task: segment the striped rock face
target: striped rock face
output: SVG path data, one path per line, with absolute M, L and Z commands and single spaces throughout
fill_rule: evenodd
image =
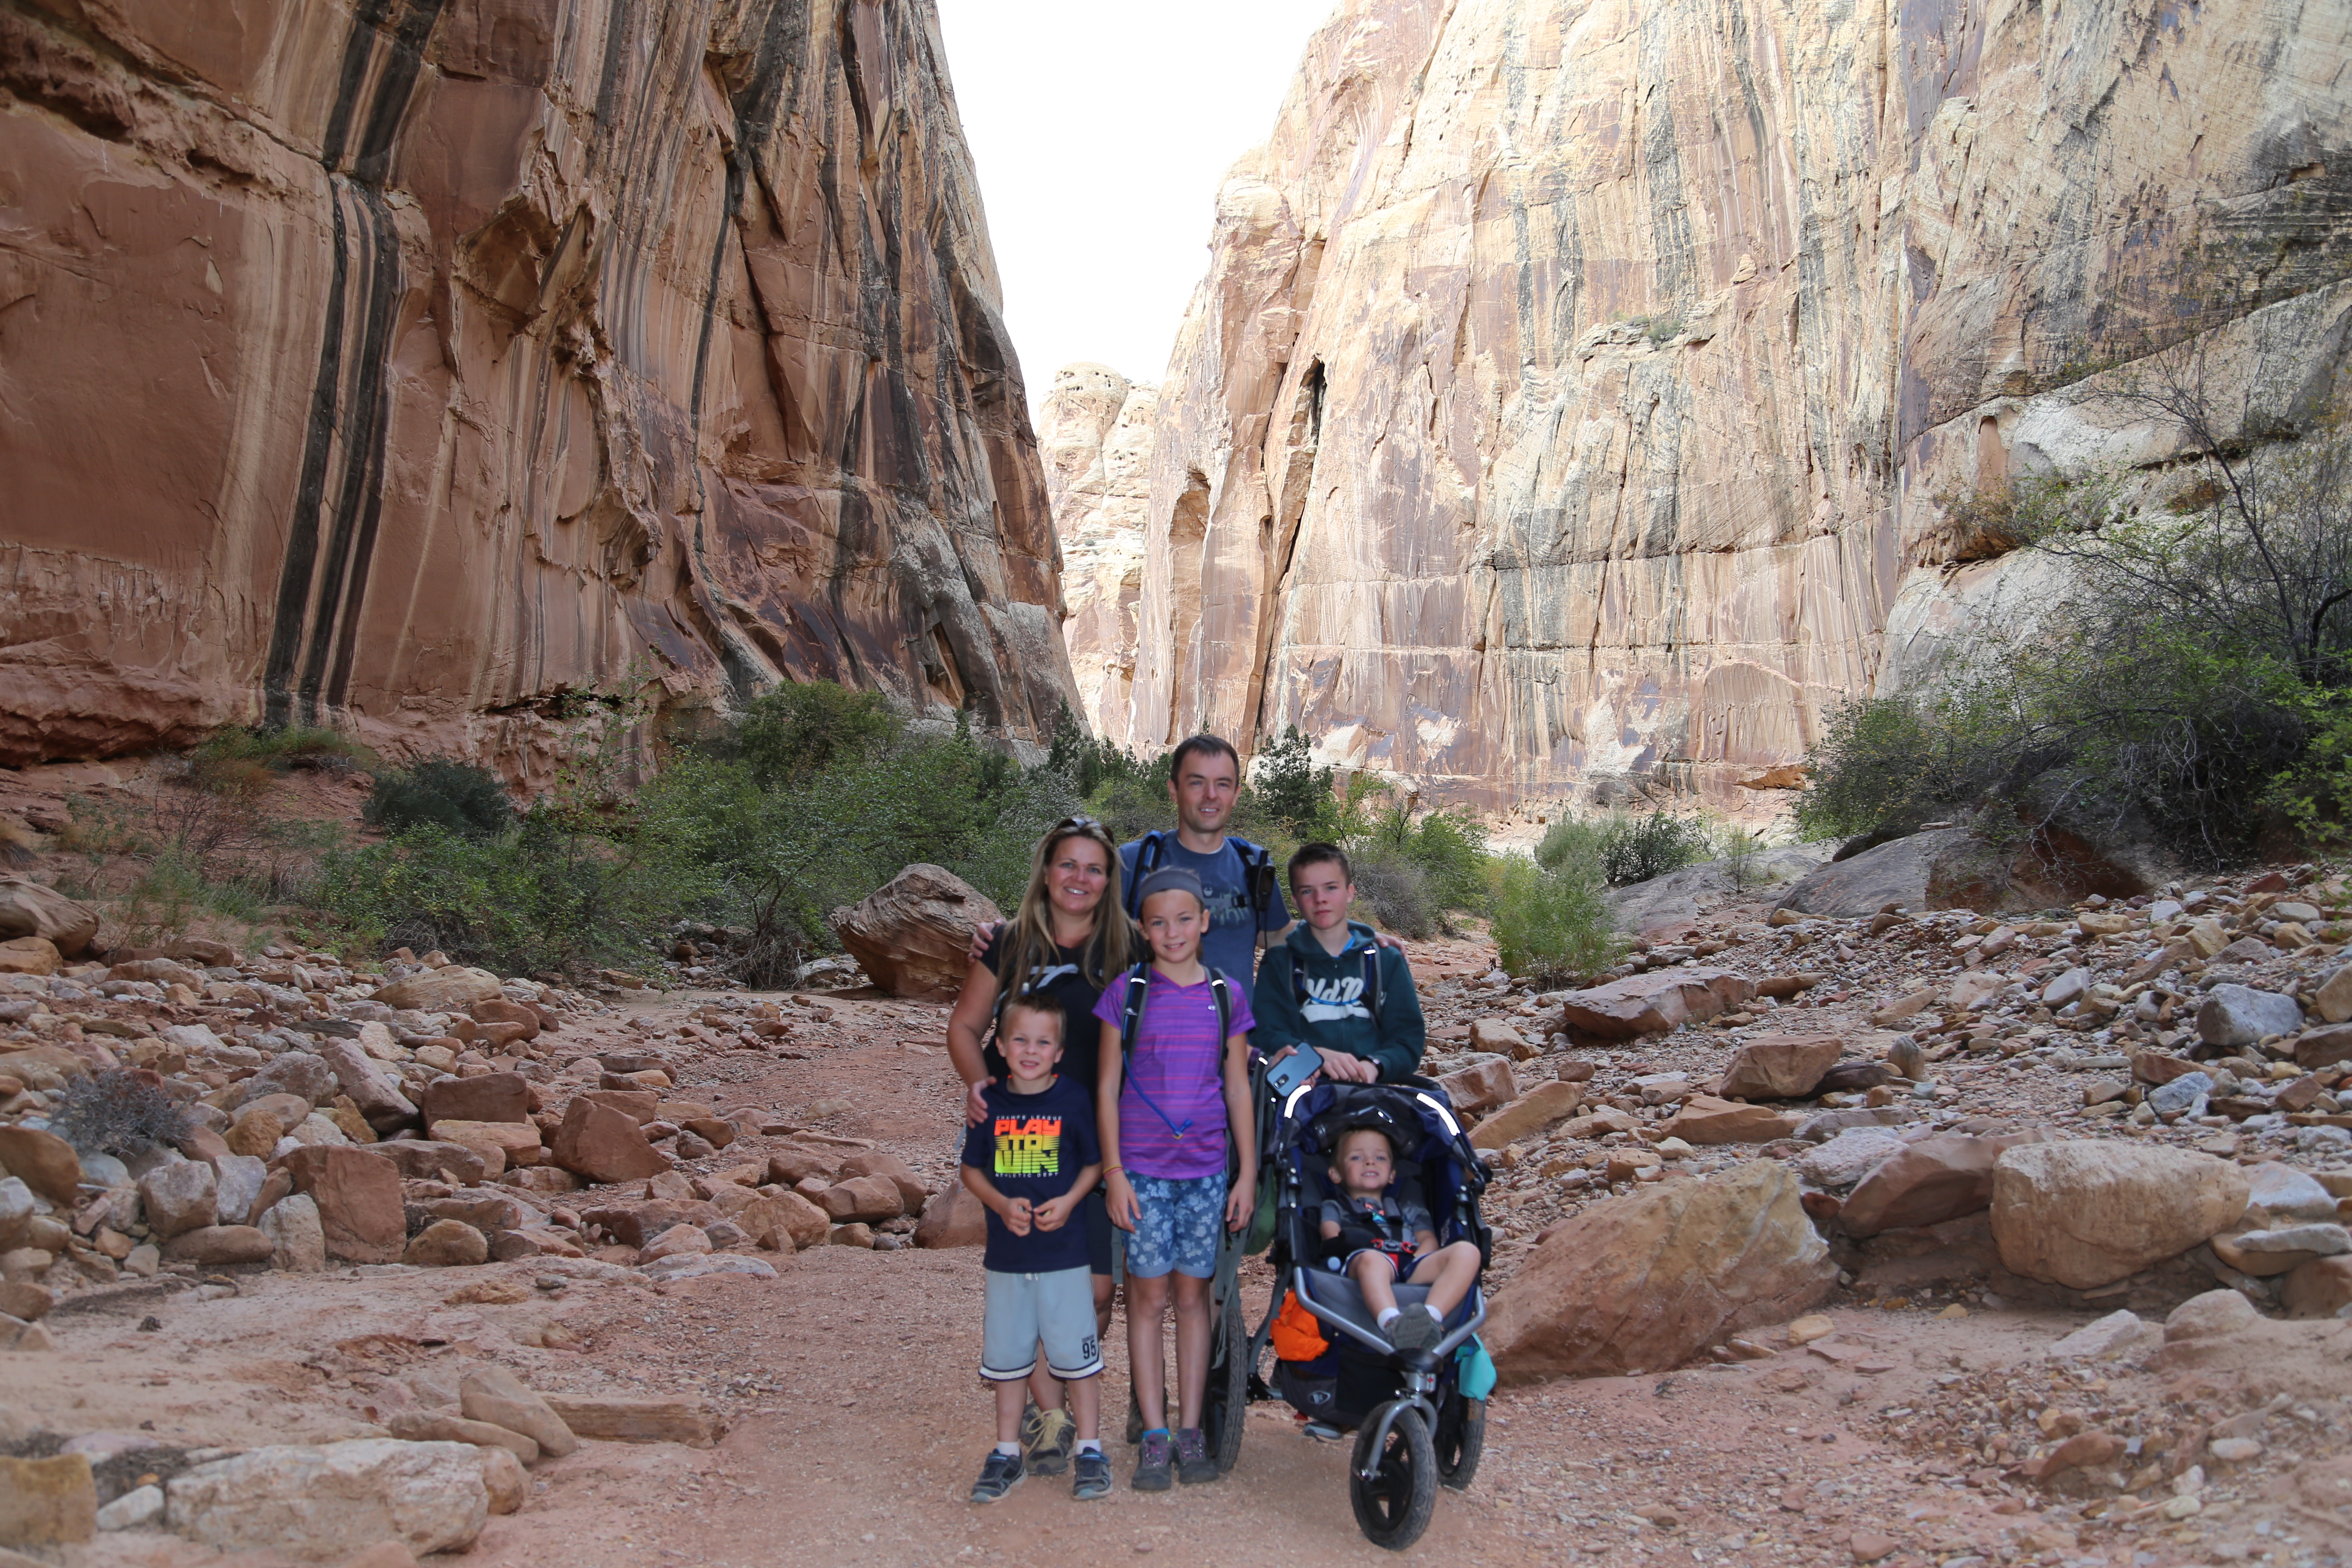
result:
M 1043 480 L 931 5 L 626 0 L 139 0 L 73 12 L 0 6 L 0 763 L 147 750 L 228 721 L 350 719 L 369 740 L 488 756 L 518 777 L 540 773 L 567 692 L 659 681 L 658 702 L 692 707 L 784 677 L 877 686 L 1017 736 L 1043 735 L 1073 689 L 1057 630 L 1059 581 Z
M 1203 728 L 1240 739 L 1297 726 L 1318 741 L 1318 761 L 1402 774 L 1432 797 L 1501 805 L 1530 795 L 1603 805 L 1667 784 L 1727 805 L 1788 789 L 1826 705 L 1900 684 L 1986 625 L 2019 626 L 2053 596 L 2042 559 L 2010 553 L 1995 505 L 2008 479 L 2163 463 L 2176 437 L 2105 403 L 2116 365 L 2179 339 L 2201 341 L 2222 404 L 2251 384 L 2295 406 L 2341 355 L 2347 220 L 2318 194 L 2345 190 L 2343 46 L 2334 17 L 2231 0 L 2165 19 L 2122 10 L 1633 0 L 1564 6 L 1533 0 L 1346 0 L 1311 42 L 1268 141 L 1234 166 L 1217 201 L 1209 262 L 1157 393 L 1135 608 L 1072 620 L 1073 656 L 1096 671 L 1095 709 L 1113 737 L 1151 746 Z M 1108 537 L 1100 487 L 1070 489 L 1063 529 Z M 2149 481 L 2158 504 L 2201 475 Z

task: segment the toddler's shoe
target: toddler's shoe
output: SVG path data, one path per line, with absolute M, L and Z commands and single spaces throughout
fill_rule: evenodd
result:
M 1026 1469 L 1039 1475 L 1059 1475 L 1069 1468 L 1075 1442 L 1075 1421 L 1065 1408 L 1041 1412 L 1034 1435 L 1024 1431 L 1024 1439 L 1026 1450 Z
M 1164 1430 L 1144 1432 L 1139 1437 L 1138 1464 L 1131 1482 L 1131 1489 L 1139 1492 L 1167 1491 L 1171 1486 L 1171 1442 L 1170 1435 Z
M 1419 1350 L 1435 1343 L 1443 1335 L 1443 1321 L 1425 1305 L 1417 1303 L 1402 1308 L 1389 1331 L 1393 1344 L 1401 1351 Z
M 1076 1452 L 1074 1459 L 1075 1472 L 1072 1490 L 1075 1499 L 1085 1500 L 1107 1496 L 1112 1489 L 1111 1471 L 1107 1456 L 1098 1450 Z
M 1180 1481 L 1188 1486 L 1213 1482 L 1221 1477 L 1213 1459 L 1207 1455 L 1203 1432 L 1198 1428 L 1180 1429 L 1175 1435 L 1175 1454 L 1177 1475 Z
M 971 1498 L 975 1504 L 987 1504 L 999 1500 L 1024 1479 L 1025 1472 L 1022 1457 L 1018 1454 L 1009 1455 L 992 1449 L 986 1458 L 980 1477 L 971 1489 Z

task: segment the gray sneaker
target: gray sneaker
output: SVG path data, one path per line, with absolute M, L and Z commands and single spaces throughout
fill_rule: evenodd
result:
M 1108 1495 L 1113 1489 L 1112 1477 L 1107 1456 L 1098 1450 L 1078 1451 L 1074 1458 L 1073 1498 L 1083 1500 L 1096 1499 Z
M 1131 1489 L 1140 1492 L 1157 1492 L 1169 1490 L 1172 1485 L 1171 1466 L 1171 1439 L 1167 1430 L 1146 1431 L 1140 1436 L 1137 1467 L 1130 1483 Z
M 1068 1468 L 1075 1443 L 1075 1422 L 1066 1409 L 1042 1411 L 1034 1435 L 1024 1435 L 1026 1469 L 1039 1475 L 1058 1475 Z
M 978 1504 L 988 1504 L 1001 1500 L 1024 1479 L 1025 1472 L 1021 1455 L 1009 1455 L 992 1449 L 986 1458 L 982 1470 L 971 1493 L 971 1500 Z
M 1189 1486 L 1213 1482 L 1221 1477 L 1215 1463 L 1206 1453 L 1204 1436 L 1200 1428 L 1186 1428 L 1176 1431 L 1174 1443 L 1177 1475 L 1182 1484 Z
M 1436 1343 L 1443 1336 L 1443 1322 L 1425 1306 L 1417 1303 L 1402 1309 L 1397 1319 L 1391 1323 L 1389 1331 L 1392 1342 L 1399 1351 L 1419 1350 Z

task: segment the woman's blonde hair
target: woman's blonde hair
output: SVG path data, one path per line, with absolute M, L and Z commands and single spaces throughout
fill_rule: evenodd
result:
M 1121 861 L 1118 848 L 1100 824 L 1089 816 L 1065 818 L 1042 838 L 1034 857 L 1032 872 L 1016 913 L 1007 928 L 998 966 L 999 998 L 1020 994 L 1024 978 L 1034 970 L 1051 968 L 1061 961 L 1054 933 L 1047 870 L 1060 847 L 1071 838 L 1084 837 L 1101 846 L 1108 858 L 1108 877 L 1101 902 L 1097 907 L 1094 931 L 1085 947 L 1080 967 L 1087 983 L 1101 990 L 1135 961 L 1139 946 L 1132 923 L 1125 912 L 1121 894 Z

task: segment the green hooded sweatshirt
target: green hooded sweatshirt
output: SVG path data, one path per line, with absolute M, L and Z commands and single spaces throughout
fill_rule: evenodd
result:
M 1261 960 L 1251 1005 L 1256 1022 L 1250 1035 L 1255 1048 L 1270 1056 L 1293 1044 L 1340 1050 L 1376 1063 L 1381 1081 L 1394 1081 L 1417 1071 L 1425 1043 L 1425 1027 L 1410 968 L 1401 950 L 1379 945 L 1370 926 L 1349 921 L 1349 943 L 1337 957 L 1328 952 L 1303 921 Z M 1377 1014 L 1365 1003 L 1367 951 L 1377 964 Z

